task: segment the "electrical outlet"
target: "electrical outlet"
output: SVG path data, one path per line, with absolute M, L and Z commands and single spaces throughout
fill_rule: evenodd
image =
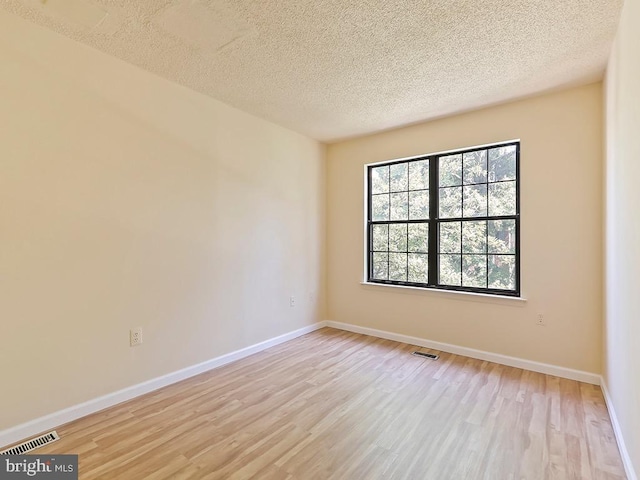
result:
M 546 325 L 544 317 L 545 316 L 541 313 L 540 312 L 537 316 L 536 323 L 538 326 L 544 326 Z
M 296 305 L 296 300 L 295 296 L 290 296 L 290 307 L 295 307 Z
M 140 345 L 143 343 L 142 336 L 142 330 L 141 326 L 136 328 L 130 330 L 130 345 L 131 347 Z

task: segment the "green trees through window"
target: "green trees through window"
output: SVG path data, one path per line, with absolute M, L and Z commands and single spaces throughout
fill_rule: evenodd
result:
M 430 155 L 418 158 L 372 165 L 367 168 L 368 182 L 368 203 L 367 208 L 368 230 L 368 281 L 372 282 L 512 295 L 519 295 L 519 177 L 519 142 L 506 143 L 439 155 Z

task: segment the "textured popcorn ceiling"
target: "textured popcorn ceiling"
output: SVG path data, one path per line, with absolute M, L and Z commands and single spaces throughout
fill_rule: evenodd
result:
M 404 125 L 565 86 L 587 83 L 601 79 L 623 0 L 387 0 L 145 0 L 2 0 L 1 8 L 181 84 L 259 116 L 321 140 L 329 141 Z

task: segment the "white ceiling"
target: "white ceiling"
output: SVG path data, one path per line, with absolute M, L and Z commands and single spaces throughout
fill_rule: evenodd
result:
M 2 0 L 1 8 L 171 80 L 319 140 L 330 141 L 409 124 L 570 85 L 586 84 L 602 77 L 623 0 L 292 0 Z

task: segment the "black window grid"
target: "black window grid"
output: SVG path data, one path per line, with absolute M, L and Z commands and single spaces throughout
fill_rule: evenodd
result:
M 520 262 L 520 142 L 509 142 L 500 144 L 455 151 L 444 154 L 427 155 L 414 158 L 389 162 L 369 166 L 367 170 L 368 177 L 367 208 L 367 242 L 368 248 L 367 281 L 375 283 L 421 287 L 424 288 L 493 294 L 505 296 L 519 296 L 521 287 Z M 409 219 L 410 205 L 407 205 L 407 220 L 372 220 L 372 177 L 371 173 L 373 168 L 378 168 L 383 166 L 389 167 L 388 181 L 389 185 L 388 191 L 380 194 L 407 193 L 417 191 L 429 191 L 429 219 Z M 408 225 L 417 223 L 428 224 L 428 247 L 426 252 L 409 252 L 409 231 L 407 227 L 407 251 L 390 251 L 390 228 L 387 229 L 387 251 L 378 251 L 373 249 L 373 225 Z M 439 247 L 440 224 L 459 221 L 461 225 L 460 244 L 460 253 L 454 253 L 460 256 L 460 285 L 447 285 L 440 282 L 439 275 L 439 257 L 442 253 Z M 515 225 L 515 253 L 489 252 L 489 221 L 512 220 Z M 490 180 L 489 171 L 490 163 L 489 150 L 510 146 L 515 146 L 515 179 Z M 489 215 L 490 207 L 489 184 L 515 182 L 515 213 L 511 215 Z M 515 287 L 511 289 L 493 288 L 489 287 L 489 275 L 490 269 L 489 260 L 491 256 L 514 257 Z M 468 217 L 464 217 L 464 187 L 487 185 L 486 206 L 487 215 Z M 486 165 L 487 177 L 485 182 L 464 183 L 464 155 L 478 151 L 486 151 Z M 464 256 L 485 256 L 485 277 L 487 287 L 472 287 L 463 285 Z M 485 243 L 486 252 L 465 252 L 463 245 L 463 225 L 468 222 L 486 222 Z M 461 184 L 439 187 L 439 158 L 460 154 L 462 161 L 460 176 Z M 439 218 L 439 193 L 441 188 L 461 188 L 461 217 Z M 426 254 L 428 258 L 428 279 L 426 283 L 409 281 L 409 257 L 412 253 Z M 429 188 L 411 189 L 411 184 L 409 163 L 429 160 Z M 403 163 L 407 163 L 407 190 L 392 191 L 390 166 Z M 398 253 L 406 255 L 406 281 L 389 280 L 391 271 L 391 253 Z M 373 278 L 373 253 L 387 253 L 387 280 Z M 389 202 L 389 219 L 391 215 L 391 203 Z

